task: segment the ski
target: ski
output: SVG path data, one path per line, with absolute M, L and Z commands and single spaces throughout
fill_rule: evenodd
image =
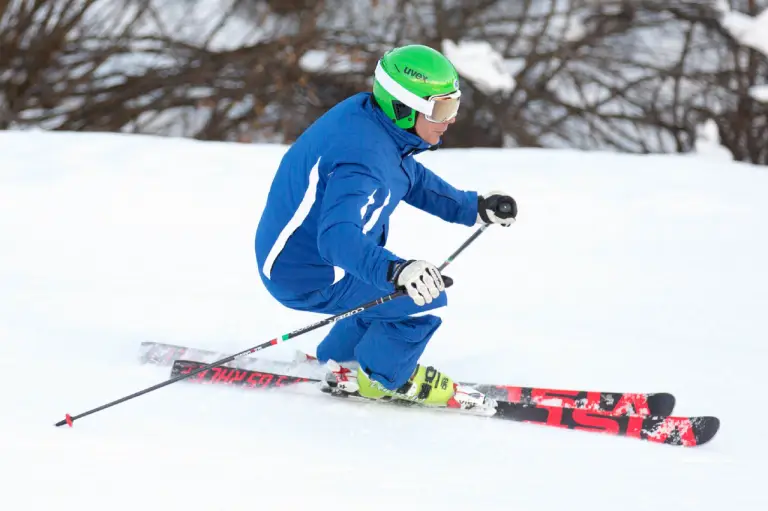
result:
M 580 409 L 615 416 L 637 415 L 642 416 L 656 416 L 671 415 L 675 404 L 675 398 L 671 394 L 663 393 L 648 394 L 628 393 L 597 392 L 475 383 L 460 383 L 478 390 L 493 400 L 529 405 L 536 405 Z M 224 384 L 249 389 L 280 387 L 302 382 L 320 382 L 321 378 L 311 378 L 233 367 L 222 366 L 198 373 L 189 380 L 198 383 Z M 175 360 L 172 366 L 171 377 L 190 373 L 202 366 L 204 362 L 184 360 Z
M 651 416 L 672 415 L 676 402 L 675 397 L 669 393 L 634 393 L 541 388 L 499 384 L 461 383 L 473 387 L 494 399 L 516 403 L 548 405 L 590 410 L 615 415 L 636 415 Z M 140 363 L 168 366 L 182 359 L 199 361 L 209 363 L 227 357 L 227 353 L 176 345 L 146 341 L 141 343 L 140 352 Z M 316 380 L 322 379 L 325 371 L 315 358 L 299 352 L 294 362 L 272 361 L 257 357 L 245 357 L 225 366 L 257 371 L 261 374 L 279 373 L 284 374 L 294 374 L 298 372 L 310 372 Z M 215 383 L 235 377 L 241 373 L 229 373 L 220 369 L 215 373 L 208 372 L 205 377 Z
M 565 429 L 599 433 L 637 439 L 674 446 L 693 447 L 702 445 L 710 441 L 716 434 L 719 429 L 720 422 L 717 417 L 707 416 L 685 417 L 665 416 L 641 416 L 635 415 L 613 416 L 585 409 L 496 401 L 495 411 L 429 407 L 408 401 L 394 400 L 374 400 L 355 395 L 350 395 L 335 391 L 332 387 L 324 386 L 320 389 L 325 393 L 334 397 L 361 402 L 390 404 L 399 406 L 410 407 L 527 423 L 543 425 Z
M 465 384 L 475 387 L 495 399 L 504 401 L 588 409 L 593 411 L 619 415 L 635 414 L 640 415 L 672 415 L 676 402 L 675 397 L 669 393 L 634 393 L 540 388 L 498 384 L 500 385 L 470 383 Z M 146 341 L 141 343 L 140 356 L 140 363 L 168 366 L 182 359 L 190 359 L 208 363 L 227 357 L 226 353 L 183 346 Z M 265 373 L 295 373 L 298 369 L 311 368 L 315 379 L 321 379 L 324 372 L 314 357 L 304 354 L 299 354 L 294 362 L 272 361 L 256 357 L 245 357 L 222 367 L 233 367 Z M 213 374 L 207 378 L 215 378 Z
M 428 407 L 412 402 L 397 400 L 373 400 L 336 391 L 320 380 L 308 378 L 226 367 L 216 367 L 193 376 L 185 381 L 207 384 L 224 384 L 247 389 L 257 389 L 276 388 L 303 383 L 318 385 L 324 394 L 353 401 L 401 406 L 520 422 L 632 438 L 663 444 L 690 447 L 701 445 L 711 440 L 719 430 L 719 419 L 715 417 L 678 417 L 666 415 L 612 415 L 584 408 L 546 405 L 526 402 L 511 402 L 496 400 L 494 409 L 464 409 Z M 179 360 L 173 363 L 172 376 L 190 372 L 201 366 L 201 362 Z
M 224 366 L 218 366 L 201 372 L 183 381 L 186 382 L 212 384 L 222 384 L 245 389 L 262 389 L 282 387 L 303 383 L 319 383 L 320 379 L 281 374 Z M 171 378 L 187 374 L 207 364 L 203 362 L 184 360 L 178 360 L 173 363 L 171 371 Z
M 661 415 L 671 415 L 675 405 L 675 397 L 668 393 L 626 393 L 572 390 L 485 384 L 464 383 L 462 384 L 473 388 L 498 401 L 534 405 L 551 406 L 587 410 L 615 416 L 636 415 L 644 416 Z
M 721 423 L 717 417 L 707 416 L 690 417 L 660 416 L 643 416 L 633 415 L 613 416 L 584 409 L 531 405 L 498 401 L 496 418 L 521 422 L 542 424 L 557 427 L 592 432 L 598 432 L 650 441 L 663 444 L 692 447 L 707 443 L 715 436 Z
M 139 359 L 140 364 L 149 364 L 163 366 L 171 366 L 177 360 L 183 359 L 194 360 L 210 363 L 224 358 L 231 354 L 216 351 L 163 343 L 145 341 L 140 344 Z M 265 359 L 258 357 L 242 357 L 237 360 L 237 367 L 247 369 L 257 368 L 264 365 Z M 278 366 L 293 367 L 304 361 L 290 362 L 277 362 L 269 362 Z M 226 365 L 231 367 L 234 361 Z

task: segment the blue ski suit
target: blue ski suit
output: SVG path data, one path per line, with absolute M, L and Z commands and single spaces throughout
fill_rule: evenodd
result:
M 376 104 L 371 93 L 359 93 L 339 103 L 313 123 L 286 152 L 274 177 L 256 233 L 255 248 L 258 267 L 263 284 L 276 300 L 291 309 L 337 314 L 395 291 L 391 278 L 391 263 L 405 260 L 385 248 L 390 216 L 401 201 L 450 222 L 471 226 L 477 222 L 477 192 L 457 190 L 414 159 L 413 155 L 430 148 L 429 144 L 416 135 L 396 126 Z M 396 389 L 408 380 L 429 340 L 442 322 L 438 316 L 420 313 L 447 305 L 446 293 L 442 294 L 430 304 L 419 307 L 408 297 L 398 298 L 336 323 L 316 350 L 319 360 L 358 361 L 364 370 L 387 388 Z

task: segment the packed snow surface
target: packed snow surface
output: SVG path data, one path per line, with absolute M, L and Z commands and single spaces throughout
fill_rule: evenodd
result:
M 768 170 L 705 156 L 639 156 L 547 150 L 439 150 L 418 158 L 457 187 L 483 192 L 500 188 L 519 200 L 519 221 L 509 228 L 491 227 L 445 271 L 455 280 L 441 326 L 422 359 L 458 379 L 573 389 L 674 392 L 679 415 L 716 415 L 723 421 L 720 433 L 709 445 L 688 449 L 534 425 L 335 400 L 312 391 L 242 391 L 178 383 L 75 422 L 74 428 L 53 428 L 54 422 L 166 379 L 169 369 L 137 364 L 138 344 L 147 339 L 235 353 L 324 317 L 288 310 L 269 297 L 257 277 L 252 238 L 283 146 L 225 144 L 126 135 L 0 132 L 0 471 L 0 509 L 186 509 L 335 509 L 620 510 L 674 509 L 758 511 L 768 509 L 765 485 L 766 364 L 768 349 Z M 404 204 L 393 217 L 389 247 L 402 257 L 442 261 L 474 230 L 444 222 Z M 328 329 L 324 328 L 259 353 L 274 360 L 289 359 L 296 348 L 312 352 Z

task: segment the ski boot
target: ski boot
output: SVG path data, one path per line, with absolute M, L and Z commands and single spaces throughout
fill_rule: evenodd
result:
M 330 359 L 326 364 L 330 371 L 325 383 L 336 393 L 357 396 L 373 400 L 391 400 L 411 402 L 429 407 L 468 409 L 482 408 L 492 413 L 495 409 L 496 402 L 473 388 L 457 383 L 431 366 L 418 365 L 407 382 L 396 390 L 387 389 L 377 381 L 372 379 L 359 366 L 349 365 L 343 366 Z

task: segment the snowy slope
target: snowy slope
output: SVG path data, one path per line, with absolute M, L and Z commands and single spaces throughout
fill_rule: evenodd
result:
M 259 214 L 283 147 L 210 143 L 134 136 L 0 132 L 0 453 L 0 509 L 408 509 L 601 510 L 691 509 L 753 511 L 768 509 L 764 478 L 766 408 L 761 405 L 768 351 L 768 170 L 730 162 L 683 156 L 636 156 L 540 150 L 441 150 L 419 158 L 460 188 L 509 190 L 520 202 L 519 222 L 508 229 L 491 228 L 446 272 L 456 280 L 442 326 L 424 359 L 457 378 L 571 388 L 675 392 L 679 414 L 715 414 L 723 420 L 720 434 L 706 447 L 684 449 L 546 427 L 334 401 L 301 393 L 244 392 L 178 384 L 79 421 L 73 429 L 52 427 L 67 412 L 76 413 L 165 379 L 168 370 L 135 363 L 140 341 L 154 340 L 236 352 L 316 320 L 319 316 L 289 311 L 271 300 L 258 281 L 252 245 Z M 404 256 L 442 261 L 472 230 L 448 224 L 405 206 L 394 216 L 390 248 Z M 325 328 L 261 353 L 273 359 L 290 358 L 295 347 L 313 351 Z

